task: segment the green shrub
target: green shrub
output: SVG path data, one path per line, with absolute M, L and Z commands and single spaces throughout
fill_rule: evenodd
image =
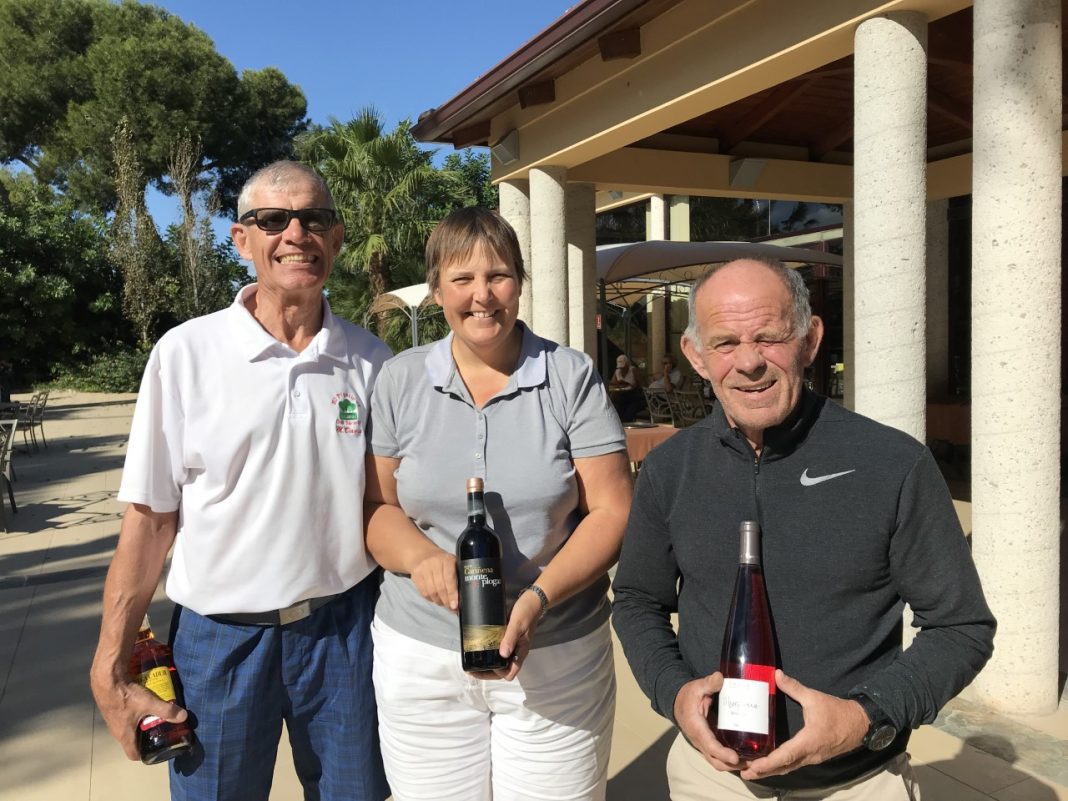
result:
M 109 353 L 94 355 L 88 363 L 76 366 L 65 366 L 57 369 L 52 385 L 57 388 L 86 392 L 136 392 L 139 388 L 142 374 L 150 352 L 131 348 L 123 348 Z

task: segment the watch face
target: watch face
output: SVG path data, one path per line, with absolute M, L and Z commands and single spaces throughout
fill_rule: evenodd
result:
M 868 742 L 868 748 L 873 751 L 881 751 L 890 745 L 896 737 L 898 731 L 893 725 L 887 724 L 876 729 L 871 735 Z

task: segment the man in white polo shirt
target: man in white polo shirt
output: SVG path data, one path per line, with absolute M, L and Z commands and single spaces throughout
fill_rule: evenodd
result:
M 255 265 L 257 282 L 243 288 L 230 308 L 188 322 L 166 333 L 152 352 L 141 385 L 118 499 L 129 503 L 105 586 L 100 640 L 90 676 L 94 695 L 110 730 L 130 758 L 138 758 L 134 729 L 145 716 L 194 722 L 197 744 L 171 763 L 172 799 L 268 799 L 283 719 L 306 798 L 378 801 L 388 795 L 378 748 L 369 627 L 377 591 L 376 566 L 364 549 L 362 525 L 365 439 L 371 386 L 390 350 L 367 331 L 333 316 L 322 291 L 345 234 L 327 186 L 313 170 L 293 162 L 277 162 L 252 175 L 238 199 L 239 221 L 230 229 L 238 252 Z M 178 606 L 171 637 L 186 709 L 161 701 L 129 680 L 127 667 L 134 639 L 173 543 L 174 551 L 165 589 Z

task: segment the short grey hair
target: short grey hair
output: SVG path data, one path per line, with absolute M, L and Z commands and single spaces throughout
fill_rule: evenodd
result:
M 336 209 L 332 194 L 326 182 L 320 174 L 306 164 L 288 160 L 279 160 L 263 167 L 253 173 L 245 183 L 239 195 L 237 205 L 238 218 L 252 208 L 252 195 L 262 187 L 283 188 L 298 184 L 307 184 L 313 186 L 318 194 L 326 201 L 328 208 Z
M 684 334 L 696 351 L 700 352 L 703 348 L 696 311 L 696 298 L 701 287 L 714 275 L 722 269 L 743 261 L 754 262 L 768 268 L 782 280 L 792 298 L 791 323 L 794 335 L 806 336 L 811 326 L 812 316 L 809 291 L 799 271 L 786 267 L 781 261 L 760 257 L 749 257 L 712 266 L 692 284 L 688 300 L 688 324 Z

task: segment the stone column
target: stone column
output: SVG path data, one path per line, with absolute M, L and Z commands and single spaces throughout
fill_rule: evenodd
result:
M 645 379 L 649 380 L 660 371 L 664 352 L 670 345 L 667 341 L 668 307 L 664 288 L 657 291 L 646 295 L 649 349 L 649 353 Z
M 975 693 L 989 706 L 1020 715 L 1053 713 L 1058 704 L 1061 406 L 1061 134 L 1062 94 L 1061 5 L 1057 0 L 977 0 L 974 6 L 974 53 L 972 263 L 972 337 L 971 350 L 973 551 L 989 602 L 999 622 L 995 655 L 975 683 Z
M 668 228 L 671 241 L 690 241 L 690 211 L 689 196 L 679 195 L 672 195 L 669 200 L 669 207 L 668 211 L 669 223 Z
M 927 210 L 926 307 L 926 393 L 928 398 L 946 397 L 949 393 L 949 362 L 948 263 L 948 200 L 943 199 L 929 202 Z
M 843 231 L 843 361 L 845 368 L 843 394 L 843 405 L 850 410 L 856 410 L 855 396 L 856 374 L 855 335 L 854 249 L 853 202 L 847 201 L 842 204 Z
M 529 182 L 525 180 L 502 181 L 498 186 L 499 194 L 500 213 L 512 226 L 516 233 L 522 255 L 527 276 L 520 299 L 519 318 L 531 326 L 533 318 L 533 266 L 531 260 L 530 235 L 530 195 Z
M 665 351 L 666 335 L 670 311 L 662 291 L 647 296 L 647 340 L 649 344 L 644 378 L 647 382 L 654 372 L 659 370 Z M 649 241 L 667 239 L 668 206 L 663 196 L 656 195 L 649 198 L 646 238 Z
M 570 346 L 587 354 L 596 361 L 597 357 L 596 317 L 597 307 L 596 262 L 596 194 L 595 185 L 591 183 L 568 183 L 566 190 L 567 216 L 567 248 Z
M 566 167 L 544 166 L 530 169 L 530 200 L 531 259 L 535 267 L 536 274 L 533 279 L 533 330 L 541 336 L 563 345 L 569 345 L 568 284 L 566 229 Z
M 649 204 L 647 212 L 646 223 L 647 228 L 646 235 L 646 240 L 663 240 L 667 238 L 667 229 L 666 204 L 663 196 L 655 195 L 649 198 Z
M 924 441 L 926 408 L 925 347 L 926 77 L 927 22 L 923 14 L 903 11 L 865 20 L 855 34 L 854 216 L 855 398 L 856 410 Z

